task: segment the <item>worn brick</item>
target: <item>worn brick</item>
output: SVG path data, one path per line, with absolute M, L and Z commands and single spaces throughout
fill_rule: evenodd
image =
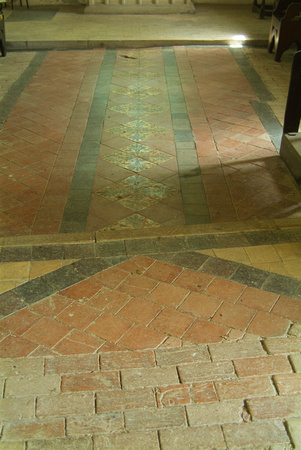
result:
M 287 421 L 287 425 L 290 436 L 296 449 L 300 448 L 301 438 L 301 418 L 296 418 L 294 419 L 290 419 Z
M 144 408 L 155 407 L 156 405 L 154 392 L 148 388 L 143 389 L 124 390 L 116 391 L 107 391 L 104 393 L 98 393 L 96 407 L 97 413 L 104 412 L 125 410 L 127 409 Z
M 202 362 L 206 361 L 210 361 L 210 357 L 206 346 L 195 346 L 191 348 L 183 348 L 159 349 L 155 350 L 156 359 L 159 366 L 168 365 L 176 365 L 184 363 Z
M 270 445 L 275 444 L 289 444 L 289 439 L 284 426 L 280 421 L 270 421 L 266 422 L 256 423 L 228 424 L 224 425 L 223 429 L 227 445 L 227 448 L 241 448 L 248 447 L 252 448 L 259 447 L 266 448 Z
M 214 386 L 213 382 L 208 382 L 206 383 L 195 383 L 191 388 L 191 395 L 192 399 L 195 403 L 199 403 L 216 401 L 218 400 Z
M 129 351 L 121 352 L 109 352 L 101 354 L 101 371 L 110 370 L 117 370 L 135 368 L 150 368 L 155 367 L 155 359 L 154 354 L 152 350 L 143 351 L 127 352 Z
M 191 403 L 190 390 L 190 386 L 177 385 L 165 387 L 157 388 L 156 394 L 157 402 L 159 407 L 166 406 L 171 406 Z
M 29 418 L 34 418 L 35 412 L 35 397 L 20 397 L 18 398 L 8 398 L 0 399 L 0 415 L 1 419 L 15 420 L 19 420 Z
M 209 348 L 213 361 L 231 360 L 236 359 L 265 356 L 266 354 L 261 345 L 260 341 L 242 341 L 240 342 L 218 343 L 209 345 Z
M 124 430 L 124 426 L 123 417 L 121 412 L 115 412 L 113 413 L 104 413 L 96 415 L 91 416 L 71 417 L 67 417 L 66 423 L 67 431 L 67 435 L 71 436 L 76 435 L 85 435 L 94 434 L 97 430 L 97 433 L 104 433 L 119 432 Z
M 294 370 L 297 373 L 301 373 L 301 353 L 298 353 L 290 355 L 290 360 Z
M 23 439 L 29 439 L 50 438 L 63 437 L 65 433 L 64 420 L 63 418 L 50 418 L 52 419 L 38 420 L 25 420 L 21 422 L 17 421 L 9 422 L 4 425 L 3 440 L 14 441 L 19 441 Z
M 301 395 L 297 395 L 293 396 L 283 396 L 269 397 L 257 399 L 251 399 L 247 400 L 249 411 L 254 421 L 258 420 L 267 419 L 282 418 L 299 417 L 301 412 Z
M 32 376 L 11 377 L 6 381 L 5 395 L 6 397 L 13 396 L 24 396 L 24 394 L 28 396 L 33 395 L 44 395 L 56 393 L 60 392 L 60 377 L 57 375 Z
M 8 377 L 13 376 L 24 376 L 33 374 L 42 376 L 44 373 L 44 360 L 41 356 L 36 358 L 25 358 L 3 359 L 1 360 L 0 371 L 0 376 Z
M 24 450 L 25 448 L 25 441 L 15 442 L 17 441 L 11 442 L 13 441 L 1 441 L 1 450 Z
M 300 374 L 296 373 L 290 373 L 292 374 L 287 374 L 275 375 L 273 378 L 275 384 L 278 392 L 281 395 L 290 395 L 297 394 L 301 393 L 301 372 Z
M 161 430 L 159 431 L 162 450 L 170 450 L 197 449 L 212 449 L 217 448 L 221 450 L 226 448 L 221 426 L 212 426 L 193 428 L 184 428 L 168 430 Z
M 264 343 L 265 347 L 270 354 L 282 354 L 297 353 L 301 351 L 301 337 L 289 337 L 285 338 L 272 338 L 264 340 Z
M 128 433 L 121 433 L 113 435 L 99 435 L 99 434 L 94 437 L 94 450 L 101 450 L 106 448 L 128 450 L 140 450 L 144 448 L 148 450 L 159 450 L 160 446 L 159 445 L 158 437 L 156 432 L 132 432 Z
M 253 397 L 270 396 L 277 395 L 274 389 L 270 378 L 261 376 L 262 377 L 250 377 L 241 379 L 216 382 L 215 385 L 220 400 L 239 399 L 244 399 Z
M 79 450 L 77 449 L 92 450 L 93 448 L 92 436 L 83 436 L 85 437 L 73 438 L 68 437 L 60 438 L 43 440 L 45 439 L 31 440 L 27 441 L 27 450 L 57 450 L 61 449 L 66 450 Z
M 193 427 L 200 426 L 220 424 L 227 423 L 240 423 L 242 420 L 243 404 L 243 400 L 231 400 L 233 401 L 228 401 L 207 403 L 190 405 L 186 406 L 188 417 L 189 425 Z
M 37 417 L 52 416 L 63 416 L 67 415 L 88 414 L 92 414 L 94 411 L 94 397 L 92 391 L 87 393 L 80 393 L 64 394 L 45 396 L 38 397 L 37 402 Z
M 122 386 L 127 389 L 139 387 L 162 386 L 167 385 L 178 384 L 179 382 L 176 367 L 165 367 L 163 368 L 141 369 L 142 370 L 126 369 L 121 371 Z
M 268 356 L 256 358 L 250 358 L 234 360 L 233 362 L 237 373 L 239 377 L 258 376 L 268 374 L 277 374 L 288 373 L 292 372 L 291 366 L 287 357 L 283 355 L 275 356 Z
M 95 391 L 103 389 L 116 389 L 120 388 L 120 383 L 119 374 L 116 370 L 115 372 L 99 372 L 86 374 L 66 375 L 62 375 L 62 381 L 61 388 L 62 392 L 68 392 L 91 391 Z
M 177 406 L 172 408 L 154 408 L 146 410 L 137 410 L 125 411 L 125 419 L 126 429 L 130 431 L 133 430 L 142 430 L 157 429 L 171 427 L 184 426 L 186 423 L 184 407 Z
M 64 357 L 46 358 L 45 361 L 45 373 L 48 374 L 79 373 L 89 372 L 95 372 L 99 370 L 99 356 L 95 354 L 90 355 L 62 356 Z
M 223 379 L 236 378 L 233 364 L 230 362 L 219 362 L 215 363 L 209 363 L 187 364 L 179 365 L 178 369 L 180 377 L 182 383 L 188 383 L 206 381 L 222 380 Z

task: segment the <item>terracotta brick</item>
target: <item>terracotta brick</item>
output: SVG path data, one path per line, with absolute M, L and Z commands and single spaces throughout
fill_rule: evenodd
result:
M 301 374 L 296 373 L 292 373 L 290 374 L 286 374 L 276 375 L 272 378 L 276 386 L 279 395 L 287 395 L 300 394 L 301 392 Z
M 211 381 L 227 379 L 236 378 L 233 364 L 229 361 L 225 362 L 209 363 L 201 363 L 187 364 L 179 365 L 178 369 L 180 377 L 182 383 L 189 383 L 207 381 Z
M 249 326 L 247 331 L 250 333 L 257 334 L 262 336 L 267 337 L 281 336 L 285 334 L 290 326 L 290 321 L 274 315 L 263 312 L 258 312 Z
M 87 306 L 88 305 L 101 311 L 113 314 L 117 313 L 123 306 L 127 304 L 131 297 L 121 292 L 114 291 L 110 289 L 104 287 L 101 291 L 96 294 L 92 299 L 87 302 Z
M 134 325 L 118 343 L 118 344 L 132 350 L 138 350 L 153 349 L 159 346 L 166 338 L 166 334 L 160 332 L 156 330 L 150 329 L 142 325 Z
M 39 396 L 37 400 L 37 409 L 36 413 L 37 417 L 56 416 L 61 416 L 83 414 L 93 414 L 94 410 L 94 396 L 92 392 L 85 393 L 63 394 L 44 396 Z
M 170 429 L 162 430 L 159 431 L 161 447 L 164 450 L 181 450 L 185 448 L 194 448 L 201 443 L 202 449 L 225 448 L 225 444 L 222 431 L 220 426 L 208 426 L 204 427 L 192 428 Z
M 280 421 L 270 421 L 266 422 L 256 423 L 229 424 L 224 425 L 223 428 L 227 447 L 234 448 L 238 446 L 242 448 L 246 447 L 255 448 L 264 448 L 268 445 L 277 444 L 289 444 L 290 442 L 284 426 Z
M 144 273 L 144 275 L 158 281 L 169 283 L 172 283 L 178 276 L 183 270 L 181 267 L 174 265 L 161 261 L 155 261 L 151 267 Z
M 238 423 L 242 422 L 243 400 L 233 400 L 231 401 L 215 402 L 209 403 L 189 405 L 186 408 L 188 416 L 188 422 L 191 427 L 229 423 Z
M 115 343 L 132 327 L 132 323 L 126 320 L 107 313 L 103 313 L 93 324 L 88 327 L 86 331 L 100 337 L 100 338 L 108 340 Z
M 221 342 L 227 334 L 229 332 L 229 328 L 219 324 L 211 322 L 201 319 L 197 319 L 183 336 L 184 339 L 194 342 L 198 344 L 203 344 Z
M 261 420 L 269 419 L 282 418 L 299 417 L 301 409 L 301 395 L 297 395 L 293 396 L 284 396 L 268 397 L 257 399 L 253 399 L 247 400 L 249 411 L 254 421 Z
M 230 380 L 218 382 L 214 383 L 219 397 L 221 401 L 225 400 L 234 399 L 242 399 L 255 397 L 270 396 L 276 395 L 276 393 L 269 377 L 247 377 L 242 379 L 234 380 Z
M 222 300 L 216 298 L 211 296 L 193 292 L 189 294 L 189 295 L 180 306 L 177 310 L 181 311 L 193 314 L 193 315 L 201 317 L 208 320 L 212 317 L 220 306 L 222 302 Z
M 159 407 L 166 406 L 175 406 L 187 404 L 191 403 L 190 390 L 189 386 L 177 385 L 169 386 L 156 389 L 156 394 L 157 402 Z
M 31 353 L 38 347 L 38 344 L 29 341 L 29 340 L 14 336 L 9 335 L 1 341 L 0 354 L 0 358 L 19 358 L 28 356 Z
M 98 292 L 101 288 L 100 284 L 91 279 L 87 279 L 72 286 L 64 290 L 60 291 L 60 294 L 67 297 L 72 299 L 81 301 L 85 301 L 89 299 Z
M 129 302 L 119 311 L 118 316 L 128 319 L 136 323 L 139 323 L 146 326 L 153 320 L 162 309 L 163 308 L 150 302 L 146 301 L 142 299 L 138 299 L 134 298 Z
M 272 314 L 280 316 L 286 318 L 295 322 L 301 322 L 301 307 L 300 300 L 295 299 L 283 296 L 281 296 L 278 300 L 273 309 L 272 310 Z
M 90 416 L 67 417 L 66 423 L 67 431 L 67 436 L 85 435 L 94 434 L 96 429 L 98 434 L 105 433 L 120 432 L 124 430 L 124 424 L 123 417 L 122 413 L 116 412 L 112 413 L 104 413 L 96 415 Z
M 260 342 L 258 341 L 248 341 L 246 342 L 234 342 L 218 344 L 210 344 L 209 348 L 213 361 L 219 361 L 233 359 L 238 359 L 242 358 L 266 356 L 266 352 L 264 351 Z
M 125 411 L 125 419 L 126 429 L 130 431 L 133 430 L 142 430 L 159 429 L 169 427 L 183 427 L 186 423 L 185 412 L 183 407 L 175 406 L 176 407 L 159 409 L 157 408 L 153 408 L 141 410 L 142 409 L 137 410 Z
M 1 326 L 8 330 L 12 331 L 14 333 L 19 336 L 26 332 L 30 328 L 41 319 L 41 316 L 30 311 L 26 307 L 25 309 L 20 310 L 1 320 Z
M 59 437 L 63 437 L 65 433 L 65 423 L 63 418 L 50 418 L 52 419 L 38 420 L 25 420 L 21 422 L 17 421 L 10 422 L 5 425 L 3 435 L 3 439 L 9 441 L 16 441 L 24 439 L 54 438 Z
M 209 275 L 198 272 L 191 270 L 187 269 L 181 274 L 180 274 L 173 284 L 182 288 L 197 292 L 203 292 L 207 287 L 213 279 L 214 277 Z
M 70 328 L 67 326 L 48 317 L 45 317 L 41 320 L 23 335 L 25 338 L 42 345 L 48 348 L 51 348 L 55 345 L 64 337 L 70 332 Z
M 76 356 L 68 356 L 52 358 L 45 358 L 45 374 L 57 374 L 70 373 L 91 372 L 95 372 L 99 370 L 99 355 L 78 355 Z
M 70 299 L 58 294 L 53 295 L 48 297 L 34 304 L 30 305 L 30 310 L 36 313 L 50 317 L 54 318 L 68 306 L 74 301 Z
M 47 448 L 47 450 L 55 450 L 59 449 L 70 450 L 76 450 L 80 448 L 87 450 L 92 450 L 93 446 L 92 437 L 90 436 L 83 436 L 85 437 L 73 438 L 68 437 L 60 438 L 43 440 L 43 439 L 32 440 L 27 441 L 27 450 L 43 450 Z
M 116 389 L 120 388 L 119 372 L 115 371 L 113 372 L 101 372 L 81 374 L 67 375 L 62 375 L 61 388 L 62 392 L 68 392 L 91 391 L 95 391 L 103 389 Z
M 286 338 L 273 338 L 264 340 L 264 343 L 265 347 L 270 354 L 282 354 L 297 353 L 301 352 L 301 337 L 290 337 Z
M 157 434 L 156 432 L 132 432 L 128 433 L 122 433 L 114 435 L 99 435 L 99 434 L 94 437 L 94 441 L 95 449 L 102 449 L 107 448 L 129 450 L 140 450 L 144 448 L 148 450 L 159 450 L 159 444 Z
M 159 283 L 152 292 L 148 295 L 147 300 L 152 302 L 157 303 L 163 306 L 171 307 L 175 308 L 178 307 L 185 298 L 189 293 L 189 290 L 163 283 Z
M 179 348 L 163 349 L 159 349 L 155 350 L 156 359 L 158 366 L 171 365 L 177 365 L 185 363 L 199 362 L 210 361 L 210 356 L 206 346 L 198 346 L 191 348 Z
M 194 403 L 198 403 L 209 402 L 218 401 L 218 400 L 214 386 L 215 385 L 211 382 L 206 382 L 208 383 L 195 383 L 191 388 L 191 396 Z
M 170 308 L 166 308 L 151 322 L 150 327 L 155 329 L 164 333 L 173 335 L 177 337 L 181 337 L 193 322 L 195 319 L 193 316 L 186 314 L 178 312 Z
M 244 291 L 239 299 L 238 298 L 237 304 L 242 304 L 250 308 L 260 311 L 270 312 L 278 297 L 278 294 L 273 293 L 265 291 L 252 287 L 247 287 L 245 291 Z
M 69 306 L 62 312 L 57 316 L 57 320 L 80 330 L 84 330 L 100 315 L 100 311 L 99 311 L 84 304 L 84 305 L 78 302 L 74 302 Z
M 140 351 L 130 352 L 126 351 L 121 353 L 114 352 L 110 352 L 101 354 L 101 371 L 112 370 L 117 370 L 135 368 L 148 368 L 155 367 L 155 359 L 153 351 L 149 350 L 144 351 Z
M 291 366 L 287 357 L 283 355 L 277 356 L 269 356 L 254 358 L 250 358 L 234 360 L 234 365 L 237 373 L 239 377 L 245 377 L 257 375 L 261 375 L 283 373 L 288 373 L 292 372 Z
M 11 377 L 6 382 L 5 396 L 8 397 L 14 396 L 15 397 L 20 396 L 24 396 L 24 392 L 27 395 L 40 395 L 60 392 L 60 377 L 54 373 L 53 375 L 37 376 L 33 375 L 29 375 L 25 377 L 21 376 Z
M 42 376 L 44 373 L 44 360 L 41 356 L 36 358 L 21 358 L 7 359 L 3 359 L 0 364 L 0 376 L 6 377 L 15 376 L 24 376 L 33 374 Z
M 53 349 L 57 354 L 66 355 L 88 354 L 94 353 L 96 349 L 86 345 L 79 342 L 75 342 L 67 338 L 65 338 L 59 342 Z
M 240 305 L 224 302 L 215 314 L 212 319 L 215 322 L 234 328 L 241 330 L 245 330 L 247 328 L 255 313 L 255 311 L 249 308 Z
M 27 397 L 13 398 L 0 398 L 0 415 L 1 419 L 18 420 L 30 418 L 34 418 L 35 414 L 35 396 L 29 397 L 28 395 Z
M 150 387 L 171 385 L 179 383 L 176 367 L 166 367 L 162 368 L 156 367 L 157 368 L 145 369 L 141 369 L 138 371 L 134 369 L 125 369 L 121 371 L 122 387 L 126 389 L 131 389 L 141 387 Z
M 114 289 L 128 276 L 128 272 L 124 270 L 122 270 L 122 266 L 121 264 L 117 267 L 113 267 L 103 271 L 92 277 L 92 280 L 95 281 L 101 285 Z
M 231 281 L 219 278 L 215 278 L 205 291 L 206 294 L 215 297 L 217 297 L 230 302 L 235 303 L 239 297 L 245 289 L 244 285 Z
M 143 255 L 136 255 L 130 259 L 118 265 L 118 267 L 123 268 L 121 269 L 129 271 L 135 274 L 136 270 L 141 270 L 139 271 L 145 270 L 151 266 L 155 261 L 154 259 Z
M 168 337 L 167 338 L 159 347 L 161 349 L 178 348 L 182 347 L 182 339 L 172 336 Z
M 158 282 L 152 279 L 142 275 L 133 274 L 128 276 L 117 288 L 117 291 L 119 291 L 129 295 L 133 297 L 144 298 L 155 288 Z
M 117 391 L 107 391 L 104 393 L 101 392 L 96 394 L 97 403 L 96 404 L 96 413 L 115 411 L 122 411 L 128 409 L 147 408 L 156 406 L 155 398 L 154 393 L 152 389 L 144 388 L 142 389 L 133 389 Z

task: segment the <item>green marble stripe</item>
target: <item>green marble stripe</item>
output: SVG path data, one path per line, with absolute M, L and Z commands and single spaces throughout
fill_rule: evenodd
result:
M 86 127 L 74 172 L 60 230 L 61 233 L 85 231 L 96 167 L 99 154 L 100 143 L 109 94 L 116 56 L 116 50 L 108 50 L 105 53 L 104 57 L 97 81 Z
M 175 56 L 172 48 L 167 47 L 162 49 L 163 56 L 165 67 L 166 79 L 175 140 L 177 158 L 180 182 L 186 225 L 209 223 L 210 217 L 204 187 L 202 179 L 193 136 L 179 74 Z

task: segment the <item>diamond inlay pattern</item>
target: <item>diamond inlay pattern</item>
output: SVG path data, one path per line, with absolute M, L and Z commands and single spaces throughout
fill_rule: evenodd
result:
M 162 90 L 154 88 L 149 88 L 139 84 L 140 85 L 128 87 L 121 87 L 117 86 L 112 89 L 112 93 L 123 95 L 127 95 L 135 98 L 142 99 L 157 95 L 162 94 Z
M 115 106 L 109 108 L 110 110 L 129 115 L 130 116 L 137 118 L 142 118 L 147 116 L 151 114 L 154 114 L 166 111 L 168 109 L 166 108 L 146 103 L 142 104 L 142 103 L 137 101 L 133 103 L 125 105 Z
M 134 175 L 112 186 L 108 186 L 98 191 L 97 194 L 111 201 L 115 201 L 132 210 L 137 211 L 142 210 L 151 206 L 157 202 L 169 197 L 177 193 L 176 189 L 168 187 L 160 183 L 157 183 L 144 177 L 138 175 Z
M 130 122 L 123 126 L 114 127 L 107 130 L 109 132 L 128 139 L 138 142 L 142 141 L 154 135 L 168 131 L 166 128 L 157 126 L 146 122 L 141 120 Z

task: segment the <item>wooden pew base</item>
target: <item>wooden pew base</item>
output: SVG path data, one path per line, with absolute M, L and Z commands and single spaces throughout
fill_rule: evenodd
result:
M 283 134 L 280 151 L 280 155 L 281 157 L 297 182 L 299 184 L 301 184 L 301 132 L 296 133 Z

